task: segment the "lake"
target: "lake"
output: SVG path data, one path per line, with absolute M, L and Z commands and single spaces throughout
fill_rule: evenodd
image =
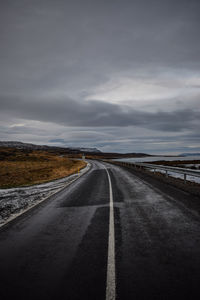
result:
M 130 162 L 150 162 L 163 160 L 168 161 L 173 161 L 178 160 L 182 161 L 187 160 L 200 160 L 200 156 L 196 155 L 197 156 L 187 156 L 181 157 L 173 156 L 166 157 L 168 156 L 156 156 L 150 157 L 152 156 L 146 157 L 141 157 L 129 158 L 113 159 L 117 161 Z

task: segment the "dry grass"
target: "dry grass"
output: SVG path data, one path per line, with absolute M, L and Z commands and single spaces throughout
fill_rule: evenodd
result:
M 75 173 L 87 164 L 83 161 L 71 159 L 54 154 L 49 153 L 44 151 L 28 151 L 12 149 L 4 148 L 0 148 L 0 188 L 4 188 L 22 186 L 36 184 L 45 182 L 64 177 Z

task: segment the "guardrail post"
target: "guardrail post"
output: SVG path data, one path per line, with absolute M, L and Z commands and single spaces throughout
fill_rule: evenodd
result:
M 184 184 L 186 184 L 186 176 L 187 176 L 184 172 Z
M 169 177 L 169 172 L 182 174 L 184 183 L 185 184 L 187 183 L 187 179 L 189 175 L 193 176 L 198 177 L 200 178 L 200 172 L 196 170 L 194 171 L 188 169 L 173 167 L 168 167 L 157 165 L 134 162 L 133 163 L 121 162 L 117 162 L 113 163 L 116 164 L 127 167 L 134 168 L 137 170 L 141 170 L 142 169 L 146 170 L 146 167 L 148 170 L 148 168 L 152 170 L 155 175 L 156 173 L 156 169 L 158 173 L 160 169 L 161 170 L 165 172 L 164 175 L 166 178 Z

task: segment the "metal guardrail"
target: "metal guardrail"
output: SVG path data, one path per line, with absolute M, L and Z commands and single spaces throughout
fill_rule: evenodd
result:
M 159 165 L 144 163 L 133 162 L 133 163 L 126 162 L 112 161 L 112 163 L 118 164 L 120 165 L 129 167 L 134 168 L 141 168 L 152 169 L 154 172 L 155 174 L 156 170 L 164 170 L 165 172 L 166 177 L 168 177 L 169 173 L 169 172 L 183 174 L 184 182 L 185 184 L 188 176 L 200 177 L 200 171 L 196 170 L 193 170 L 185 168 L 175 167 Z

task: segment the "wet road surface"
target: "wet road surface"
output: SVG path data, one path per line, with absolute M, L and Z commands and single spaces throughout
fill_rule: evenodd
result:
M 90 171 L 66 188 L 35 208 L 4 227 L 0 231 L 0 299 L 9 299 L 15 297 L 22 299 L 104 299 L 123 299 L 174 299 L 178 297 L 184 299 L 196 299 L 200 297 L 200 218 L 198 213 L 182 201 L 182 197 L 192 197 L 176 190 L 172 193 L 170 189 L 152 185 L 123 168 L 105 163 L 93 161 Z M 111 193 L 113 200 L 114 231 L 110 229 Z M 109 253 L 109 246 L 114 234 L 114 250 L 111 246 L 111 257 Z M 111 265 L 110 278 L 108 281 L 108 265 Z M 106 294 L 106 290 L 111 285 L 111 295 Z M 112 268 L 112 260 L 114 256 L 115 267 Z M 109 184 L 109 173 L 111 186 Z

